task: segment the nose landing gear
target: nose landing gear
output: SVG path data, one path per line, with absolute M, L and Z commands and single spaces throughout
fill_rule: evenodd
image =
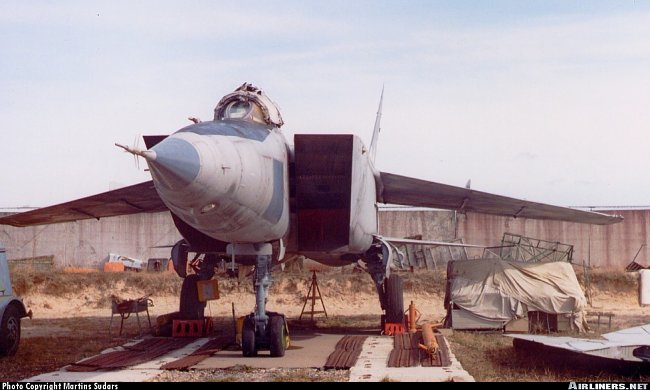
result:
M 285 355 L 285 352 L 289 345 L 289 334 L 285 316 L 279 313 L 267 312 L 268 320 L 268 325 L 264 330 L 260 327 L 256 327 L 255 315 L 253 312 L 244 319 L 242 334 L 242 352 L 244 357 L 253 357 L 258 356 L 258 351 L 263 350 L 270 350 L 270 357 L 281 357 Z
M 283 357 L 289 344 L 289 335 L 285 315 L 278 313 L 265 311 L 268 298 L 268 291 L 272 282 L 271 273 L 272 246 L 267 244 L 259 245 L 236 245 L 228 250 L 235 250 L 238 255 L 254 255 L 256 266 L 254 284 L 256 299 L 255 310 L 244 319 L 242 331 L 242 352 L 244 357 L 252 357 L 257 356 L 259 350 L 269 350 L 272 357 Z

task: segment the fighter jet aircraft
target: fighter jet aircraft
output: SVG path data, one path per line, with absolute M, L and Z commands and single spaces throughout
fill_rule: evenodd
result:
M 243 323 L 242 346 L 244 356 L 255 356 L 259 350 L 269 349 L 272 356 L 284 356 L 287 327 L 284 315 L 266 311 L 271 267 L 290 254 L 300 254 L 327 265 L 337 266 L 363 261 L 376 286 L 386 322 L 401 322 L 404 313 L 401 279 L 389 271 L 395 252 L 390 243 L 400 241 L 378 235 L 377 202 L 458 210 L 526 218 L 549 219 L 598 224 L 608 224 L 622 221 L 619 217 L 536 203 L 377 171 L 373 163 L 378 141 L 383 93 L 380 103 L 371 144 L 368 150 L 359 137 L 351 134 L 331 135 L 295 135 L 293 145 L 289 144 L 282 133 L 283 120 L 277 107 L 260 89 L 246 83 L 219 101 L 214 111 L 214 120 L 194 123 L 168 136 L 145 136 L 146 151 L 122 145 L 125 150 L 146 160 L 152 177 L 150 181 L 62 204 L 1 218 L 0 223 L 21 226 L 37 225 L 144 212 L 169 211 L 183 239 L 174 245 L 171 252 L 175 270 L 184 279 L 180 299 L 180 312 L 186 319 L 203 318 L 205 305 L 197 299 L 197 281 L 212 279 L 217 262 L 225 258 L 244 265 L 255 265 L 254 279 L 256 306 Z M 187 274 L 189 252 L 204 255 L 196 259 L 196 273 Z

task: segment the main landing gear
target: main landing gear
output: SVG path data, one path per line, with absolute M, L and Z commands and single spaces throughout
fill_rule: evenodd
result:
M 381 327 L 383 331 L 384 323 L 404 323 L 404 311 L 403 288 L 401 277 L 399 275 L 390 273 L 390 265 L 394 256 L 398 256 L 387 242 L 378 239 L 368 251 L 364 259 L 367 264 L 367 270 L 374 282 L 377 290 L 381 306 L 384 311 L 381 320 Z
M 197 282 L 203 280 L 209 280 L 213 278 L 218 258 L 215 254 L 206 253 L 201 260 L 198 255 L 190 262 L 190 266 L 194 269 L 195 273 L 188 275 L 187 273 L 188 253 L 190 248 L 184 239 L 174 245 L 172 249 L 172 259 L 175 270 L 180 277 L 184 278 L 181 290 L 179 311 L 181 319 L 188 320 L 199 320 L 204 318 L 206 302 L 199 301 Z

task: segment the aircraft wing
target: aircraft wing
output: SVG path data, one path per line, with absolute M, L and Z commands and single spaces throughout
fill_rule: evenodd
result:
M 622 221 L 623 217 L 544 204 L 487 193 L 398 175 L 382 172 L 380 174 L 383 187 L 382 196 L 382 201 L 386 203 L 457 210 L 514 217 L 550 220 L 556 220 L 603 225 L 616 223 Z
M 486 248 L 486 246 L 480 245 L 468 244 L 451 242 L 439 241 L 425 240 L 411 239 L 390 237 L 378 236 L 382 239 L 393 244 L 407 244 L 418 245 L 431 246 L 435 247 L 438 246 L 459 247 L 482 248 Z
M 566 350 L 583 355 L 602 358 L 606 361 L 611 362 L 614 358 L 618 361 L 630 363 L 650 362 L 650 358 L 642 352 L 647 349 L 650 344 L 650 323 L 636 327 L 624 329 L 614 332 L 603 334 L 600 339 L 591 339 L 568 337 L 545 336 L 528 334 L 524 335 L 519 335 L 511 334 L 505 335 L 514 339 L 515 346 L 527 349 L 543 346 L 550 348 L 557 352 L 562 350 Z M 551 353 L 545 356 L 552 356 Z
M 0 218 L 0 224 L 20 227 L 73 221 L 86 219 L 107 217 L 145 212 L 158 212 L 167 210 L 167 208 L 159 197 L 152 181 L 148 181 L 115 190 L 60 204 Z

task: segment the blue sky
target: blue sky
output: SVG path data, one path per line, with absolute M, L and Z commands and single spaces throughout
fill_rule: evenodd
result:
M 147 172 L 135 168 L 132 158 L 112 145 L 116 142 L 132 144 L 139 134 L 168 134 L 188 124 L 187 116 L 210 118 L 216 101 L 246 80 L 260 86 L 281 107 L 288 139 L 296 133 L 356 133 L 369 143 L 382 84 L 386 89 L 378 161 L 380 170 L 461 186 L 470 178 L 475 189 L 561 205 L 650 205 L 649 105 L 650 91 L 650 3 L 638 1 L 505 1 L 489 2 L 395 1 L 140 1 L 0 2 L 0 138 L 3 151 L 0 155 L 0 207 L 43 206 L 108 190 L 111 185 L 136 183 L 150 178 Z

